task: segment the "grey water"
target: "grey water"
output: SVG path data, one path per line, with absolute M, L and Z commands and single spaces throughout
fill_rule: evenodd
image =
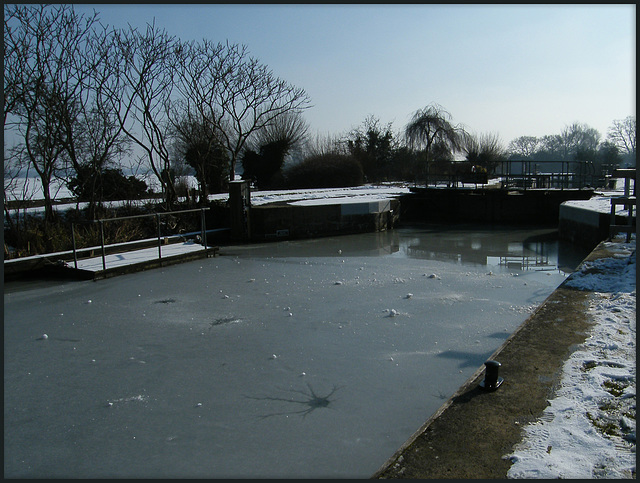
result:
M 379 233 L 220 247 L 220 256 L 98 281 L 27 285 L 6 284 L 4 296 L 4 477 L 282 477 L 369 477 L 478 369 L 588 254 L 557 240 L 554 229 L 501 227 L 416 225 Z

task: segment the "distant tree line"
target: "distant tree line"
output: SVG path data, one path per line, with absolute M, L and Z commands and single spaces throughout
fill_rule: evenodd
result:
M 541 137 L 524 136 L 514 139 L 506 148 L 496 133 L 470 133 L 460 124 L 454 123 L 450 114 L 440 105 L 433 103 L 416 111 L 402 131 L 394 132 L 391 123 L 383 126 L 374 115 L 369 115 L 361 125 L 342 135 L 306 142 L 306 155 L 275 172 L 281 184 L 276 187 L 304 187 L 341 186 L 366 182 L 405 181 L 420 183 L 444 179 L 482 180 L 497 173 L 505 161 L 516 160 L 545 161 L 582 161 L 590 166 L 595 179 L 603 177 L 617 167 L 630 166 L 635 167 L 635 115 L 613 123 L 604 142 L 598 131 L 584 124 L 575 123 L 564 128 L 560 134 Z M 257 182 L 257 186 L 266 189 L 270 185 Z M 577 163 L 569 169 L 580 169 Z
M 601 174 L 610 174 L 611 170 L 620 167 L 635 167 L 636 157 L 636 116 L 629 116 L 622 120 L 614 120 L 607 134 L 606 139 L 602 140 L 601 135 L 597 130 L 586 125 L 577 122 L 567 126 L 558 134 L 539 137 L 529 136 L 521 136 L 511 141 L 508 148 L 509 159 L 516 160 L 539 161 L 580 161 L 591 163 L 596 173 Z
M 341 135 L 311 140 L 307 138 L 303 148 L 303 155 L 289 160 L 272 180 L 277 179 L 281 184 L 270 187 L 293 188 L 308 187 L 351 186 L 367 183 L 402 181 L 421 183 L 428 181 L 429 176 L 444 176 L 469 175 L 478 172 L 491 173 L 502 159 L 507 159 L 506 151 L 501 145 L 497 136 L 489 134 L 476 135 L 467 132 L 460 126 L 452 123 L 450 114 L 440 105 L 431 104 L 413 113 L 412 119 L 401 132 L 394 132 L 391 123 L 384 125 L 373 115 L 367 116 L 362 124 Z M 251 177 L 259 188 L 267 188 L 268 184 L 260 184 L 259 179 Z

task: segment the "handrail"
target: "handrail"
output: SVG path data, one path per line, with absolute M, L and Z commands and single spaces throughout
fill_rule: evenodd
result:
M 200 208 L 165 212 L 134 215 L 94 220 L 89 220 L 74 222 L 71 225 L 74 262 L 75 270 L 78 266 L 77 251 L 75 233 L 75 225 L 80 224 L 92 224 L 97 223 L 100 225 L 101 247 L 102 260 L 103 270 L 106 270 L 106 255 L 104 235 L 104 222 L 117 221 L 131 219 L 156 217 L 158 248 L 158 259 L 162 262 L 162 252 L 161 248 L 162 242 L 160 220 L 161 216 L 165 216 L 195 212 L 201 212 L 201 239 L 203 247 L 207 248 L 206 231 L 206 222 L 205 211 L 210 210 L 208 207 Z
M 633 209 L 636 204 L 636 197 L 635 180 L 638 172 L 634 169 L 616 169 L 611 177 L 625 179 L 624 194 L 625 195 L 611 198 L 610 231 L 609 235 L 610 239 L 619 232 L 621 231 L 626 233 L 626 242 L 629 243 L 633 229 Z M 623 205 L 628 211 L 627 225 L 616 225 L 616 205 Z M 631 194 L 630 183 L 631 178 L 634 180 L 633 194 Z
M 500 171 L 499 175 L 501 179 L 503 187 L 508 188 L 512 183 L 517 186 L 517 183 L 521 183 L 524 190 L 534 187 L 541 188 L 551 188 L 556 187 L 562 190 L 569 187 L 583 188 L 588 185 L 587 181 L 588 177 L 595 177 L 593 163 L 588 161 L 566 160 L 507 160 L 501 162 Z M 560 166 L 560 171 L 550 172 L 539 172 L 538 168 L 545 165 L 553 165 Z M 520 164 L 520 173 L 514 173 L 513 166 Z M 578 169 L 570 170 L 571 164 L 577 165 Z

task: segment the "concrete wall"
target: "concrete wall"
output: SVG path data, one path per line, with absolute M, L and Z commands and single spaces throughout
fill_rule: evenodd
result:
M 611 217 L 610 213 L 603 213 L 583 207 L 562 204 L 560 210 L 558 228 L 559 236 L 561 239 L 569 241 L 574 244 L 590 248 L 594 247 L 604 240 L 608 239 L 610 234 L 610 229 Z M 627 224 L 627 217 L 623 216 L 616 216 L 616 224 Z
M 559 206 L 565 201 L 576 199 L 590 199 L 593 190 L 542 190 L 510 191 L 495 189 L 474 190 L 417 188 L 412 190 L 412 194 L 403 197 L 403 220 L 470 222 L 548 224 L 557 224 L 559 216 Z
M 382 231 L 393 228 L 398 221 L 400 201 L 394 199 L 374 201 L 368 201 L 360 203 L 337 203 L 298 205 L 283 203 L 278 203 L 256 206 L 252 206 L 250 210 L 251 228 L 251 240 L 257 241 L 266 240 L 306 238 L 331 235 Z

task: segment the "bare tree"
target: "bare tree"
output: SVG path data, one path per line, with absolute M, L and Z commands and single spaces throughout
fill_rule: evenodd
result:
M 82 192 L 89 195 L 88 218 L 95 218 L 97 205 L 103 201 L 101 192 L 99 188 L 104 170 L 118 161 L 123 154 L 127 152 L 130 140 L 124 133 L 113 98 L 122 99 L 124 88 L 124 84 L 119 74 L 115 38 L 115 32 L 104 28 L 93 36 L 87 48 L 87 56 L 91 59 L 92 71 L 87 80 L 86 95 L 82 97 L 81 109 L 79 114 L 80 128 L 76 143 L 70 146 L 76 175 L 75 181 L 81 188 Z
M 195 170 L 198 182 L 201 205 L 207 201 L 212 176 L 216 173 L 222 175 L 228 173 L 228 168 L 222 169 L 218 166 L 224 157 L 220 151 L 226 149 L 223 145 L 223 136 L 221 129 L 224 124 L 222 108 L 219 104 L 217 94 L 221 87 L 220 80 L 226 73 L 223 66 L 228 54 L 226 44 L 212 42 L 206 39 L 199 43 L 195 41 L 177 44 L 175 51 L 174 67 L 176 98 L 172 105 L 171 119 L 176 136 L 175 144 L 179 157 Z
M 16 6 L 4 6 L 4 84 L 3 91 L 4 125 L 6 129 L 9 114 L 16 113 L 18 105 L 21 100 L 23 84 L 22 80 L 27 74 L 29 67 L 29 62 L 30 40 L 26 33 L 20 32 L 19 26 L 21 22 L 21 16 L 25 16 L 26 12 Z
M 18 182 L 24 169 L 28 174 L 28 166 L 21 165 L 22 158 L 16 155 L 16 148 L 12 145 L 7 150 L 7 137 L 16 126 L 15 122 L 10 122 L 9 118 L 11 114 L 17 114 L 18 106 L 22 100 L 21 88 L 23 76 L 28 67 L 28 41 L 26 36 L 18 36 L 15 30 L 20 21 L 20 10 L 14 7 L 4 6 L 4 81 L 3 96 L 4 118 L 4 165 L 3 204 L 6 222 L 13 228 L 14 221 L 8 206 L 8 198 L 26 199 L 26 193 L 18 194 L 21 189 Z M 26 186 L 27 176 L 21 190 Z
M 16 152 L 34 168 L 41 180 L 45 205 L 45 221 L 51 221 L 54 215 L 50 190 L 53 177 L 64 168 L 63 161 L 70 159 L 66 156 L 77 113 L 77 106 L 91 68 L 84 55 L 89 37 L 96 20 L 96 15 L 87 18 L 74 12 L 72 7 L 67 5 L 49 6 L 12 5 L 5 10 L 5 65 L 9 66 L 9 76 L 5 75 L 5 82 L 8 86 L 8 103 L 5 107 L 5 125 L 9 114 L 14 116 L 18 134 L 23 142 Z
M 60 98 L 43 87 L 34 92 L 26 95 L 23 105 L 26 114 L 21 121 L 20 128 L 24 143 L 18 146 L 15 152 L 23 165 L 27 164 L 33 168 L 39 177 L 43 192 L 45 215 L 45 221 L 50 222 L 54 220 L 53 203 L 51 192 L 52 181 L 57 174 L 63 170 L 63 162 L 65 150 L 65 144 L 63 138 L 64 133 L 61 120 L 58 115 L 60 111 Z
M 206 39 L 201 42 L 186 42 L 176 43 L 174 63 L 175 87 L 178 99 L 173 105 L 173 111 L 174 127 L 178 127 L 186 122 L 195 122 L 202 125 L 208 125 L 212 131 L 220 127 L 223 115 L 217 96 L 221 87 L 220 82 L 221 77 L 226 74 L 223 64 L 227 55 L 227 50 L 224 44 L 220 43 L 216 44 Z
M 572 124 L 564 127 L 560 134 L 550 135 L 546 135 L 539 139 L 538 149 L 536 153 L 536 158 L 558 161 L 575 161 L 579 153 L 595 153 L 598 147 L 600 140 L 600 135 L 597 130 L 586 125 L 576 122 Z
M 124 89 L 109 93 L 122 128 L 125 133 L 144 153 L 144 159 L 161 184 L 167 208 L 170 209 L 176 198 L 175 189 L 170 172 L 170 156 L 171 126 L 167 117 L 171 107 L 171 99 L 173 88 L 173 70 L 176 45 L 175 38 L 151 23 L 143 33 L 129 26 L 128 30 L 115 32 L 115 42 L 117 54 L 112 62 L 119 62 L 118 72 L 125 85 Z
M 612 125 L 609 129 L 608 136 L 608 140 L 615 144 L 622 153 L 631 157 L 635 163 L 636 151 L 636 116 L 629 116 L 622 120 L 614 120 Z
M 299 112 L 308 107 L 309 99 L 304 90 L 296 87 L 274 76 L 268 67 L 249 57 L 245 47 L 227 46 L 227 54 L 222 65 L 224 74 L 220 80 L 220 90 L 216 93 L 223 117 L 220 130 L 224 135 L 224 143 L 230 154 L 230 179 L 234 180 L 236 163 L 248 140 L 257 132 L 274 122 L 274 120 L 288 112 Z
M 451 115 L 438 104 L 431 104 L 413 114 L 412 118 L 405 128 L 405 137 L 410 147 L 424 149 L 425 157 L 425 167 L 426 183 L 428 184 L 429 169 L 433 154 L 433 149 L 437 146 L 446 148 L 449 152 L 458 152 L 461 148 L 465 130 L 460 126 L 455 125 L 451 123 Z
M 305 92 L 275 77 L 270 70 L 255 59 L 249 57 L 246 46 L 226 43 L 215 44 L 205 39 L 199 43 L 194 42 L 180 45 L 177 49 L 177 64 L 176 73 L 181 80 L 177 89 L 181 94 L 182 103 L 181 108 L 189 117 L 203 124 L 210 124 L 214 130 L 222 135 L 222 141 L 229 154 L 229 178 L 234 180 L 237 160 L 252 137 L 261 131 L 269 132 L 278 118 L 288 113 L 299 113 L 308 106 L 309 99 Z M 293 116 L 290 121 L 298 122 Z M 285 121 L 280 126 L 287 126 Z
M 601 136 L 597 130 L 588 126 L 588 125 L 575 122 L 562 130 L 558 138 L 562 159 L 567 160 L 574 160 L 579 150 L 584 151 L 596 151 Z
M 303 149 L 302 158 L 309 157 L 318 157 L 335 154 L 338 155 L 344 155 L 348 154 L 348 147 L 339 136 L 328 133 L 326 134 L 322 134 L 318 132 L 316 135 L 306 140 Z
M 508 148 L 509 153 L 512 155 L 526 159 L 527 159 L 534 155 L 537 151 L 540 141 L 537 137 L 533 136 L 521 136 L 511 141 Z

